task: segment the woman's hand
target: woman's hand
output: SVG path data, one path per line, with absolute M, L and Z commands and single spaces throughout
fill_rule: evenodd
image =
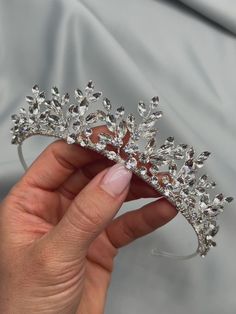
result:
M 103 313 L 108 288 L 113 267 L 113 261 L 118 252 L 118 249 L 139 237 L 151 232 L 167 222 L 177 214 L 176 210 L 167 200 L 161 199 L 148 204 L 134 211 L 126 213 L 113 219 L 123 202 L 143 197 L 153 197 L 158 196 L 156 191 L 135 176 L 131 177 L 131 172 L 119 165 L 110 166 L 114 164 L 98 153 L 82 148 L 78 145 L 69 145 L 62 141 L 57 141 L 52 144 L 38 157 L 18 183 L 14 186 L 1 204 L 0 211 L 0 313 L 9 314 L 32 314 L 36 313 L 59 314 L 69 313 L 88 314 L 99 314 Z M 94 139 L 97 131 L 101 132 L 101 127 L 96 127 L 94 131 Z

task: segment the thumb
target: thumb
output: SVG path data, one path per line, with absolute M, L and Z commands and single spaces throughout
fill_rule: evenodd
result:
M 116 164 L 111 167 L 104 170 L 95 176 L 76 197 L 61 220 L 55 228 L 51 230 L 51 236 L 55 245 L 62 251 L 64 256 L 67 255 L 67 257 L 76 258 L 82 253 L 86 254 L 88 248 L 91 243 L 113 218 L 126 198 L 129 188 L 130 181 L 132 176 L 132 172 L 128 170 L 121 164 Z

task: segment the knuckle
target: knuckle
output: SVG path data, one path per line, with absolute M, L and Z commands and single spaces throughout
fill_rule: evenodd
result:
M 101 203 L 99 197 L 89 197 L 81 194 L 79 198 L 74 200 L 74 203 L 73 220 L 79 223 L 77 227 L 80 228 L 85 229 L 85 230 L 93 228 L 102 223 L 104 219 L 103 216 Z

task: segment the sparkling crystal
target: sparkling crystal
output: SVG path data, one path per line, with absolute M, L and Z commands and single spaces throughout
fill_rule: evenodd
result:
M 227 203 L 231 203 L 234 199 L 233 197 L 226 197 L 225 200 Z
M 90 101 L 93 102 L 97 101 L 101 96 L 103 94 L 101 92 L 97 92 L 95 93 L 90 97 L 89 98 Z
M 155 165 L 152 165 L 149 169 L 149 170 L 152 175 L 157 175 L 159 172 L 159 167 L 158 166 L 154 164 Z
M 75 98 L 79 101 L 83 100 L 84 96 L 81 90 L 80 89 L 76 89 L 75 92 Z
M 38 95 L 39 91 L 39 89 L 38 85 L 34 85 L 32 89 L 32 92 L 34 95 Z
M 201 186 L 205 186 L 208 179 L 207 175 L 205 174 L 201 176 L 199 180 L 199 182 Z
M 129 154 L 133 154 L 137 152 L 138 152 L 139 148 L 139 147 L 136 143 L 131 141 L 132 142 L 129 142 L 125 145 L 123 149 L 124 151 L 125 152 Z
M 34 104 L 30 105 L 29 110 L 30 113 L 34 115 L 38 115 L 40 110 L 40 108 L 38 103 L 32 103 Z
M 72 133 L 68 135 L 66 141 L 67 139 L 67 143 L 69 144 L 72 144 L 76 142 L 76 134 Z
M 117 108 L 115 114 L 116 119 L 117 119 L 123 116 L 125 112 L 124 106 L 121 106 Z
M 195 154 L 193 147 L 190 147 L 186 152 L 186 156 L 187 160 L 192 159 L 194 156 L 194 152 Z
M 58 88 L 56 87 L 52 87 L 51 91 L 53 98 L 57 98 L 55 99 L 59 98 L 60 94 Z
M 162 112 L 160 111 L 156 111 L 158 112 L 155 112 L 149 116 L 150 117 L 146 119 L 141 123 L 141 127 L 145 129 L 148 128 L 152 128 L 155 124 L 157 120 L 158 119 L 162 116 Z
M 169 165 L 169 171 L 171 175 L 176 176 L 177 170 L 177 165 L 173 160 Z
M 116 146 L 117 147 L 121 147 L 123 145 L 123 141 L 120 137 L 116 136 L 115 136 L 112 141 L 112 145 Z
M 11 115 L 11 120 L 14 122 L 18 122 L 19 121 L 19 117 L 15 114 Z
M 217 225 L 218 226 L 211 225 L 214 227 L 211 228 L 210 235 L 213 237 L 217 234 L 219 230 L 219 226 Z
M 79 144 L 81 145 L 79 146 L 86 147 L 88 144 L 88 140 L 86 139 L 80 139 Z
M 99 120 L 104 121 L 106 120 L 106 113 L 105 112 L 101 110 L 97 110 L 97 115 Z
M 149 139 L 156 136 L 156 135 L 158 131 L 157 129 L 151 129 L 149 130 L 150 129 L 146 130 L 143 132 L 143 137 L 147 139 Z
M 95 147 L 96 145 L 96 149 L 100 150 L 104 150 L 106 147 L 106 143 L 102 141 L 101 141 L 97 143 L 96 143 Z
M 174 145 L 174 137 L 168 137 L 165 141 L 164 145 L 165 144 L 166 145 L 170 145 L 172 148 Z
M 80 116 L 83 116 L 86 112 L 88 109 L 89 103 L 87 99 L 88 98 L 84 98 L 80 103 L 78 109 L 79 107 L 79 111 L 78 111 Z
M 126 124 L 124 120 L 120 121 L 120 122 L 117 128 L 118 136 L 120 138 L 124 138 L 125 134 L 126 136 L 127 129 Z
M 106 155 L 109 159 L 114 160 L 117 158 L 117 154 L 113 151 L 108 151 L 106 154 Z
M 143 163 L 148 163 L 150 160 L 150 156 L 148 154 L 142 153 L 138 155 L 140 156 L 138 157 L 140 162 Z
M 98 121 L 98 117 L 96 112 L 94 113 L 92 113 L 88 114 L 85 120 L 87 124 L 92 124 Z
M 59 111 L 61 108 L 61 103 L 56 99 L 52 99 L 51 104 L 55 109 L 57 111 Z
M 40 105 L 41 104 L 45 101 L 45 96 L 44 92 L 40 92 L 37 97 L 37 101 Z
M 156 146 L 156 142 L 154 138 L 151 138 L 148 142 L 145 147 L 144 154 L 151 154 L 154 150 Z
M 125 162 L 125 164 L 128 169 L 135 168 L 137 165 L 137 160 L 133 157 L 128 158 Z
M 25 115 L 26 115 L 26 111 L 25 108 L 20 108 L 20 114 Z
M 151 179 L 151 183 L 153 184 L 157 184 L 158 182 L 158 178 L 156 176 L 152 176 Z
M 106 117 L 106 121 L 107 127 L 111 132 L 115 132 L 116 130 L 116 120 L 114 115 L 109 113 L 108 113 Z
M 79 131 L 79 130 L 81 126 L 81 122 L 78 120 L 77 120 L 73 122 L 72 126 L 75 131 Z
M 144 102 L 142 101 L 140 101 L 137 108 L 138 110 L 138 112 L 141 117 L 145 117 L 147 113 L 147 108 Z
M 34 102 L 34 98 L 31 96 L 26 96 L 26 101 L 30 104 L 32 104 Z
M 213 205 L 218 205 L 222 204 L 222 203 L 224 199 L 224 195 L 221 193 L 217 195 L 216 195 L 213 201 Z
M 103 101 L 103 105 L 106 110 L 109 111 L 111 110 L 111 103 L 109 99 L 108 98 L 104 98 Z
M 127 119 L 126 117 L 126 122 L 128 130 L 131 132 L 134 130 L 135 124 L 135 116 L 134 118 L 133 114 L 128 114 Z
M 156 96 L 152 98 L 150 104 L 151 104 L 151 108 L 154 109 L 158 107 L 159 103 L 159 98 L 160 97 Z
M 209 194 L 203 194 L 200 199 L 200 207 L 203 211 L 204 210 L 208 207 L 209 202 L 210 204 L 210 199 Z
M 62 96 L 62 105 L 64 105 L 68 103 L 70 98 L 68 93 L 66 93 L 66 94 Z
M 147 173 L 147 168 L 143 166 L 142 165 L 139 169 L 139 173 L 143 176 L 145 176 Z
M 92 80 L 90 80 L 87 85 L 85 89 L 86 96 L 89 97 L 90 97 L 94 90 L 94 86 Z
M 113 138 L 112 136 L 106 133 L 101 133 L 97 136 L 99 136 L 100 141 L 107 143 L 111 143 Z
M 166 176 L 166 175 L 162 177 L 161 180 L 164 185 L 167 185 L 170 181 L 170 180 L 169 176 Z
M 90 137 L 91 136 L 93 132 L 91 128 L 85 128 L 84 130 L 84 134 L 86 137 Z
M 59 121 L 59 117 L 57 115 L 51 114 L 49 115 L 48 116 L 48 120 L 53 123 L 57 123 Z

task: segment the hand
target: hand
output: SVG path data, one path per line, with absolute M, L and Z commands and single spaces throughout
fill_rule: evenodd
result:
M 99 314 L 103 313 L 108 288 L 113 267 L 113 261 L 118 252 L 119 248 L 165 224 L 176 215 L 177 211 L 166 199 L 157 200 L 131 212 L 126 213 L 113 219 L 123 202 L 145 197 L 154 197 L 158 196 L 157 192 L 134 174 L 131 181 L 132 173 L 119 164 L 111 167 L 114 163 L 96 152 L 83 148 L 78 145 L 69 145 L 62 141 L 56 141 L 48 147 L 36 160 L 21 179 L 11 190 L 1 204 L 0 211 L 0 236 L 1 240 L 0 249 L 0 313 L 9 314 L 32 314 L 36 313 L 65 314 L 73 313 L 82 314 Z M 95 127 L 93 133 L 95 138 L 103 127 Z

